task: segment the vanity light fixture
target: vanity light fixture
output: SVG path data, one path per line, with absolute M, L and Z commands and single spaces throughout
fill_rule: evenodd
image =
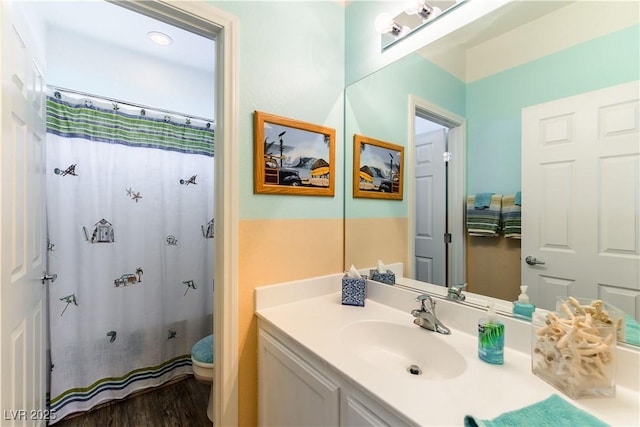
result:
M 150 39 L 156 44 L 157 44 L 161 46 L 165 46 L 169 45 L 173 43 L 173 39 L 168 35 L 164 33 L 155 31 L 152 31 L 147 34 Z
M 411 29 L 407 26 L 403 26 L 399 24 L 392 18 L 390 14 L 386 13 L 380 13 L 376 18 L 375 23 L 375 27 L 380 34 L 389 34 L 397 38 L 403 37 L 410 32 Z
M 423 0 L 412 0 L 411 4 L 405 9 L 405 13 L 409 15 L 419 15 L 424 21 L 435 18 L 437 16 L 442 12 L 440 8 L 431 6 Z
M 462 4 L 471 0 L 440 0 L 436 2 L 429 0 L 397 0 L 404 7 L 396 15 L 387 13 L 380 13 L 375 20 L 375 27 L 380 35 L 380 39 L 383 52 L 389 48 L 415 33 L 425 28 L 445 15 L 449 14 Z

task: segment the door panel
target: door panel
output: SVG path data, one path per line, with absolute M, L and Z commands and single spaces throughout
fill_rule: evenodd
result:
M 639 85 L 637 81 L 523 109 L 522 120 L 522 222 L 523 226 L 522 249 L 522 283 L 528 285 L 533 303 L 545 309 L 555 309 L 556 296 L 569 296 L 606 299 L 640 320 L 640 114 Z M 525 262 L 526 256 L 533 256 L 546 264 L 530 266 Z
M 34 57 L 34 50 L 26 23 L 17 10 L 15 2 L 0 2 L 2 20 L 2 58 L 1 117 L 2 143 L 0 149 L 0 268 L 1 289 L 0 308 L 1 352 L 0 375 L 3 379 L 0 392 L 0 404 L 3 416 L 1 425 L 45 425 L 45 337 L 46 331 L 45 290 L 40 278 L 46 267 L 46 236 L 44 180 L 44 143 L 45 133 L 42 68 L 38 59 Z
M 446 231 L 446 168 L 443 160 L 446 144 L 446 129 L 424 133 L 416 136 L 415 159 L 415 202 L 416 206 L 414 243 L 415 247 L 415 265 L 416 279 L 444 286 L 446 278 L 446 246 L 444 242 L 444 235 Z

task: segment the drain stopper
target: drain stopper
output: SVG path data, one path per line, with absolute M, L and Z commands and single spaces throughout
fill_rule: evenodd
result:
M 422 372 L 419 366 L 414 364 L 411 364 L 407 369 L 408 372 L 413 375 L 420 375 Z

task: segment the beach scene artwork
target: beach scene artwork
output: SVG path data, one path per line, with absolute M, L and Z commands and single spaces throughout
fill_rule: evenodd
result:
M 327 160 L 329 156 L 329 136 L 323 134 L 266 122 L 264 128 L 264 136 L 265 182 L 269 184 L 292 186 L 303 186 L 328 187 L 330 182 L 330 166 Z
M 324 196 L 333 196 L 335 189 L 334 177 L 335 137 L 335 129 L 325 127 L 257 111 L 254 117 L 254 193 Z
M 402 199 L 403 147 L 355 134 L 354 143 L 354 197 Z

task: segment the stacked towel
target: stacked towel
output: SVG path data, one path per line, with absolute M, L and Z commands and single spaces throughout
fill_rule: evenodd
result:
M 490 207 L 491 199 L 491 197 L 495 194 L 493 193 L 478 193 L 475 195 L 474 202 L 474 208 L 477 209 L 485 209 Z
M 479 209 L 475 208 L 475 200 L 476 196 L 468 196 L 467 201 L 467 215 L 466 220 L 468 233 L 472 236 L 477 236 L 494 237 L 498 235 L 502 202 L 502 195 L 493 194 L 490 198 L 490 203 L 488 208 L 484 209 Z
M 513 426 L 524 427 L 529 426 L 533 427 L 542 426 L 567 427 L 593 427 L 608 426 L 604 422 L 584 411 L 574 406 L 554 393 L 553 395 L 542 401 L 520 409 L 505 413 L 492 420 L 480 420 L 468 415 L 464 419 L 464 427 L 488 427 Z
M 502 217 L 504 236 L 507 238 L 512 238 L 521 239 L 521 206 L 517 204 L 517 196 L 512 195 L 510 196 L 504 196 L 502 200 Z

